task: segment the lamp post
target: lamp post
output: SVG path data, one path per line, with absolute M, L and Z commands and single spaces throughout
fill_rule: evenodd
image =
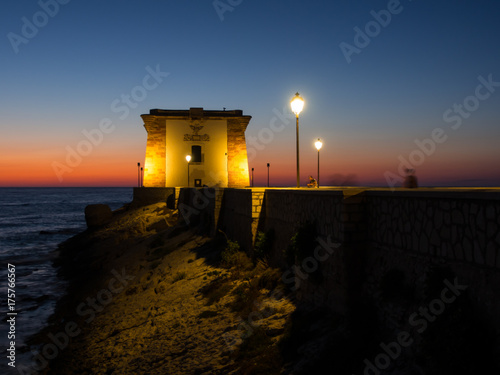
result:
M 187 167 L 187 183 L 188 181 L 187 185 L 189 188 L 189 166 L 191 159 L 191 155 L 186 155 Z
M 292 111 L 296 116 L 296 155 L 297 177 L 297 188 L 301 187 L 300 186 L 300 180 L 299 157 L 299 115 L 302 110 L 304 105 L 304 101 L 300 96 L 298 92 L 297 92 L 291 102 L 291 105 Z
M 254 187 L 254 169 L 252 166 L 251 173 L 252 171 L 251 178 L 251 186 Z
M 138 187 L 139 187 L 141 186 L 140 181 L 140 162 L 137 163 L 138 169 Z
M 143 167 L 141 167 L 140 170 L 141 171 L 140 174 L 141 178 L 140 180 L 141 182 L 140 187 L 143 187 L 143 179 L 144 175 L 143 171 Z
M 317 173 L 317 186 L 319 189 L 320 177 L 319 171 L 320 155 L 320 149 L 321 149 L 323 144 L 320 139 L 319 137 L 318 139 L 315 143 L 315 146 L 318 152 L 318 156 Z
M 269 171 L 270 163 L 267 163 L 268 176 L 267 177 L 267 187 L 269 187 Z

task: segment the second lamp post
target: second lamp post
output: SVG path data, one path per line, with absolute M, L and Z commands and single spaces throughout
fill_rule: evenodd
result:
M 320 139 L 319 137 L 318 139 L 315 143 L 315 146 L 318 152 L 318 156 L 317 171 L 317 186 L 319 189 L 320 177 L 320 170 L 319 166 L 320 160 L 320 149 L 321 149 L 323 144 Z

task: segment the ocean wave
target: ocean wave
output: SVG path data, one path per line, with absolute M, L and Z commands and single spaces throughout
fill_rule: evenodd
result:
M 42 230 L 38 233 L 41 235 L 49 235 L 68 234 L 76 234 L 80 232 L 85 228 L 82 227 L 72 227 L 68 228 L 64 228 L 51 230 Z

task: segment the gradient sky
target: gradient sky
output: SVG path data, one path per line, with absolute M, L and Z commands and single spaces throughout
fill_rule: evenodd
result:
M 246 142 L 252 153 L 249 168 L 255 167 L 255 184 L 267 183 L 267 163 L 271 163 L 271 185 L 295 185 L 295 120 L 290 115 L 289 102 L 297 90 L 306 102 L 300 121 L 301 176 L 304 183 L 309 174 L 316 175 L 317 153 L 312 143 L 319 137 L 325 142 L 321 154 L 321 183 L 388 186 L 387 176 L 400 178 L 400 159 L 413 160 L 421 186 L 500 186 L 500 83 L 476 89 L 482 80 L 500 82 L 500 3 L 495 0 L 426 1 L 422 0 L 361 1 L 229 0 L 62 1 L 55 8 L 55 0 L 46 0 L 51 15 L 45 16 L 39 1 L 5 1 L 1 15 L 0 126 L 0 186 L 136 186 L 138 161 L 143 164 L 147 137 L 140 115 L 152 108 L 185 109 L 192 107 L 240 109 L 253 117 L 247 130 L 247 140 L 256 137 L 258 144 Z M 96 130 L 103 121 L 108 124 L 107 132 L 77 158 L 69 156 L 86 138 L 82 132 Z M 427 141 L 427 154 L 422 153 L 415 142 L 430 138 L 441 129 L 440 143 Z M 146 80 L 149 90 L 140 89 L 149 70 L 161 72 L 158 81 Z M 358 48 L 347 58 L 340 46 Z M 122 96 L 134 93 L 136 99 L 122 104 Z M 358 36 L 357 29 L 372 35 L 368 41 Z M 377 25 L 372 11 L 382 12 Z M 454 105 L 464 106 L 460 115 Z M 386 9 L 393 10 L 389 21 Z

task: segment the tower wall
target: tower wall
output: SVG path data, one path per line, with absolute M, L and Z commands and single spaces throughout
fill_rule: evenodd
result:
M 154 116 L 146 115 L 142 115 L 144 122 L 144 126 L 148 135 L 147 140 L 144 175 L 144 181 L 143 185 L 146 187 L 166 187 L 166 127 L 164 121 Z
M 249 177 L 247 151 L 245 136 L 245 131 L 250 119 L 248 118 L 242 118 L 238 119 L 228 119 L 227 124 L 228 132 L 227 130 L 228 158 L 228 187 L 242 187 L 249 186 Z

